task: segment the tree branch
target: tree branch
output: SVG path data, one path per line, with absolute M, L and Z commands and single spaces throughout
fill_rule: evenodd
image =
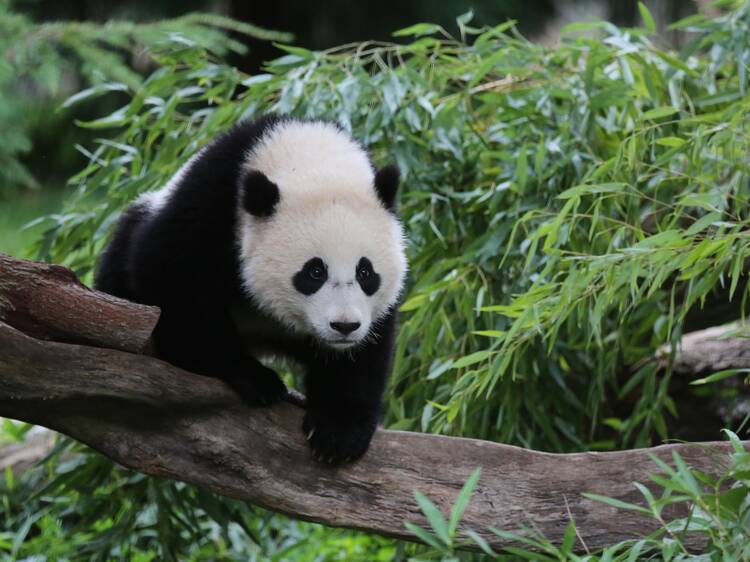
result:
M 684 334 L 676 351 L 673 366 L 674 373 L 696 377 L 727 369 L 737 369 L 750 367 L 750 337 L 739 330 L 740 324 L 721 325 Z M 669 346 L 664 346 L 657 351 L 656 360 L 661 367 L 666 367 L 669 363 L 670 350 Z
M 19 307 L 0 324 L 0 415 L 40 424 L 78 439 L 127 467 L 148 474 L 182 480 L 298 518 L 413 540 L 403 524 L 405 520 L 426 524 L 411 492 L 421 490 L 446 513 L 462 485 L 476 467 L 482 467 L 482 476 L 463 520 L 465 527 L 475 529 L 495 548 L 507 543 L 487 530 L 490 526 L 511 530 L 527 525 L 559 543 L 571 514 L 588 549 L 654 531 L 653 520 L 582 497 L 583 492 L 605 495 L 625 501 L 642 503 L 633 481 L 647 482 L 649 474 L 658 470 L 649 454 L 670 462 L 672 453 L 678 451 L 691 466 L 713 474 L 729 463 L 727 443 L 668 445 L 650 449 L 605 453 L 549 454 L 478 440 L 384 430 L 377 431 L 369 451 L 361 461 L 338 469 L 314 463 L 301 431 L 302 409 L 286 402 L 270 408 L 249 409 L 220 381 L 185 372 L 154 358 L 121 351 L 33 339 L 6 323 L 28 326 L 25 310 L 32 310 L 39 326 L 54 326 L 53 338 L 69 341 L 79 338 L 53 315 L 72 310 L 89 317 L 75 324 L 88 345 L 105 344 L 97 339 L 98 330 L 127 350 L 142 339 L 143 330 L 131 339 L 124 333 L 112 339 L 113 329 L 142 308 L 83 288 L 70 289 L 71 276 L 58 276 L 58 292 L 38 279 L 47 275 L 50 269 L 3 257 L 0 273 L 0 301 L 13 308 L 15 293 L 7 291 L 9 277 L 56 296 L 54 304 Z M 681 515 L 679 508 L 663 514 L 667 518 Z M 37 295 L 29 288 L 26 303 Z M 694 546 L 699 542 L 695 536 L 687 541 Z
M 150 338 L 160 314 L 158 308 L 131 303 L 106 294 L 93 291 L 82 284 L 70 270 L 61 266 L 44 264 L 13 258 L 0 254 L 0 320 L 36 338 L 65 341 L 140 353 L 147 351 Z
M 692 386 L 692 381 L 728 369 L 744 369 L 750 367 L 750 340 L 747 336 L 747 327 L 741 322 L 694 331 L 684 334 L 674 351 L 669 344 L 660 347 L 653 357 L 633 367 L 632 372 L 652 361 L 661 369 L 671 367 L 675 375 L 670 382 L 670 395 L 680 415 L 669 420 L 668 425 L 671 435 L 689 441 L 697 441 L 713 438 L 722 428 L 740 426 L 748 411 L 748 400 L 750 396 L 750 388 L 740 376 L 731 377 L 712 383 L 710 388 Z

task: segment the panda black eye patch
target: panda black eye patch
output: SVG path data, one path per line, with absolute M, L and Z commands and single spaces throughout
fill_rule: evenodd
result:
M 374 270 L 372 263 L 368 258 L 362 257 L 359 261 L 356 267 L 356 279 L 365 294 L 371 296 L 376 293 L 380 286 L 381 278 Z
M 325 283 L 328 278 L 328 274 L 326 265 L 321 258 L 316 257 L 307 261 L 301 269 L 293 277 L 292 281 L 296 290 L 307 296 L 311 295 L 318 291 Z

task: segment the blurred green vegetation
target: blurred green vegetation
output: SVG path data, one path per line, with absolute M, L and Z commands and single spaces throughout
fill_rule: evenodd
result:
M 290 41 L 291 34 L 266 30 L 251 24 L 235 21 L 220 15 L 195 13 L 152 23 L 140 23 L 113 20 L 103 24 L 69 21 L 35 23 L 27 16 L 14 10 L 16 3 L 11 0 L 0 0 L 0 90 L 0 204 L 22 188 L 39 187 L 40 183 L 49 190 L 68 178 L 60 178 L 58 173 L 70 170 L 70 164 L 85 162 L 76 152 L 77 143 L 91 141 L 91 135 L 80 135 L 70 124 L 73 116 L 62 101 L 73 92 L 87 86 L 94 91 L 115 93 L 127 88 L 137 88 L 151 64 L 147 51 L 169 38 L 174 41 L 185 40 L 200 46 L 213 55 L 225 58 L 229 52 L 243 54 L 248 50 L 245 44 L 230 36 L 229 32 L 266 41 Z M 23 159 L 29 152 L 34 142 L 36 170 L 30 171 Z M 107 99 L 105 108 L 117 100 Z M 84 119 L 88 112 L 74 116 Z M 93 107 L 101 111 L 102 105 Z
M 0 204 L 0 252 L 16 256 L 30 255 L 33 242 L 38 239 L 43 230 L 42 226 L 26 226 L 39 217 L 53 213 L 60 207 L 64 194 L 58 190 L 34 190 L 15 197 L 12 203 Z
M 728 320 L 744 317 L 748 290 L 744 263 L 750 255 L 747 68 L 750 62 L 750 2 L 723 1 L 734 10 L 713 20 L 697 15 L 674 25 L 691 38 L 678 53 L 654 45 L 654 17 L 643 7 L 641 28 L 625 29 L 606 23 L 571 26 L 562 44 L 550 49 L 528 41 L 509 23 L 487 28 L 473 25 L 470 14 L 458 17 L 457 32 L 423 22 L 395 33 L 404 44 L 370 42 L 319 51 L 284 45 L 285 56 L 269 62 L 261 73 L 248 74 L 228 64 L 201 41 L 181 33 L 157 33 L 147 50 L 148 76 L 130 84 L 113 76 L 67 99 L 68 109 L 105 99 L 116 102 L 107 114 L 79 122 L 92 138 L 83 148 L 88 161 L 69 182 L 71 192 L 62 211 L 44 218 L 33 256 L 71 266 L 86 281 L 120 211 L 140 193 L 159 188 L 196 150 L 236 122 L 269 111 L 331 119 L 352 131 L 382 163 L 395 160 L 405 173 L 401 209 L 409 236 L 410 282 L 404 304 L 395 366 L 384 410 L 388 427 L 483 438 L 551 451 L 602 450 L 645 445 L 681 436 L 673 430 L 676 416 L 690 417 L 674 396 L 671 375 L 646 361 L 661 345 L 674 346 L 693 317 L 703 317 L 703 304 L 730 303 Z M 0 546 L 12 559 L 45 555 L 70 560 L 151 559 L 405 560 L 411 556 L 451 559 L 453 547 L 431 552 L 417 546 L 300 523 L 175 483 L 132 474 L 80 446 L 63 439 L 51 459 L 21 479 L 7 481 L 0 516 L 5 523 Z M 739 469 L 728 481 L 741 491 L 730 499 L 741 524 L 748 517 L 747 480 Z M 647 543 L 617 551 L 610 559 L 636 558 Z M 717 553 L 737 540 L 737 535 L 716 533 Z M 721 529 L 726 520 L 707 518 L 707 531 Z M 726 420 L 738 433 L 748 420 Z M 715 391 L 712 384 L 702 386 L 705 400 Z M 575 559 L 567 553 L 552 554 L 551 559 Z M 701 510 L 701 492 L 689 496 Z M 739 394 L 740 385 L 722 394 Z

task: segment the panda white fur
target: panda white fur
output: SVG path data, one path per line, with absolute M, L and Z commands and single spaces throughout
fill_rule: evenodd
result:
M 124 213 L 100 261 L 95 283 L 98 289 L 133 301 L 160 306 L 162 314 L 154 336 L 157 356 L 185 369 L 224 380 L 250 405 L 266 405 L 284 397 L 287 391 L 276 373 L 259 362 L 257 356 L 267 353 L 286 355 L 304 366 L 307 407 L 303 428 L 316 458 L 333 464 L 356 459 L 366 451 L 375 428 L 394 345 L 395 310 L 406 272 L 403 232 L 394 207 L 400 174 L 392 165 L 376 172 L 366 152 L 351 136 L 333 124 L 268 115 L 252 122 L 242 122 L 195 154 L 160 191 L 143 195 Z

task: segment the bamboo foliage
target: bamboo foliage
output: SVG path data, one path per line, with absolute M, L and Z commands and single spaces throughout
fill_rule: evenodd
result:
M 22 161 L 22 155 L 30 151 L 32 132 L 41 123 L 54 123 L 56 116 L 48 113 L 75 89 L 83 89 L 57 111 L 93 93 L 117 92 L 129 88 L 140 88 L 144 70 L 151 68 L 150 51 L 167 41 L 188 48 L 200 48 L 215 56 L 224 57 L 230 53 L 245 53 L 248 47 L 237 38 L 251 37 L 268 41 L 291 41 L 291 34 L 265 29 L 216 14 L 193 13 L 175 18 L 149 23 L 137 23 L 125 20 L 113 20 L 102 24 L 93 22 L 63 21 L 36 23 L 20 11 L 15 11 L 15 0 L 0 0 L 0 121 L 3 131 L 3 141 L 0 145 L 0 197 L 24 187 L 36 187 L 36 176 Z

